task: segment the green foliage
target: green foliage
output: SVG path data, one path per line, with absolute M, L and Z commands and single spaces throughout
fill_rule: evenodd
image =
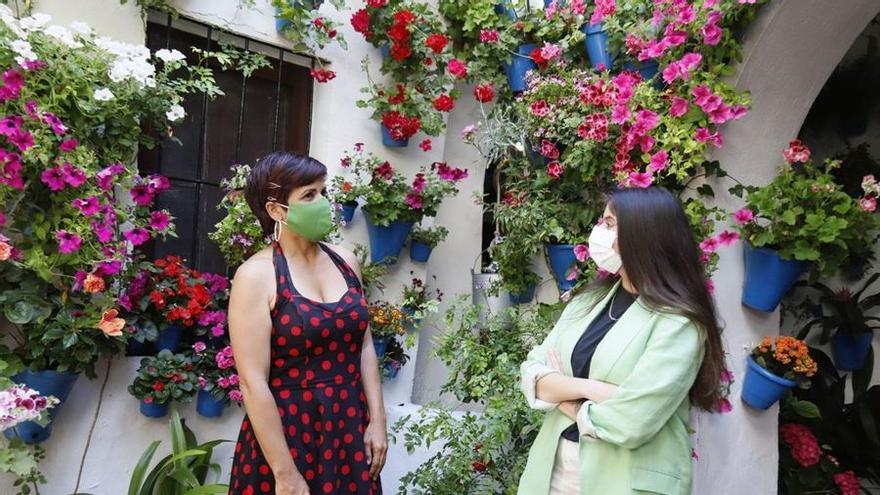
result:
M 182 354 L 174 354 L 167 350 L 162 350 L 155 356 L 143 358 L 134 381 L 128 388 L 130 394 L 139 400 L 146 400 L 158 404 L 167 404 L 174 401 L 183 403 L 190 402 L 198 391 L 198 378 L 194 372 L 194 366 L 190 358 Z
M 411 232 L 410 237 L 412 241 L 419 242 L 433 248 L 435 247 L 445 240 L 449 233 L 448 229 L 442 226 L 437 226 L 428 228 L 424 228 L 420 226 L 415 226 Z
M 15 495 L 29 495 L 33 493 L 39 493 L 38 485 L 46 483 L 46 478 L 39 468 L 39 462 L 45 458 L 45 449 L 38 445 L 27 445 L 19 437 L 14 437 L 3 446 L 0 446 L 0 472 L 8 473 L 16 477 L 13 486 L 16 490 Z
M 224 440 L 216 440 L 199 444 L 194 434 L 181 417 L 176 407 L 172 405 L 171 412 L 170 426 L 172 453 L 159 460 L 149 472 L 147 471 L 154 455 L 161 441 L 157 440 L 150 444 L 134 467 L 127 494 L 132 495 L 153 495 L 159 493 L 165 495 L 203 495 L 228 493 L 228 486 L 221 484 L 205 484 L 208 474 L 213 472 L 217 477 L 221 473 L 219 464 L 212 462 L 213 452 L 217 445 L 228 442 Z
M 880 274 L 875 273 L 863 284 L 862 288 L 854 292 L 845 286 L 835 291 L 824 284 L 817 282 L 807 286 L 807 290 L 818 294 L 818 300 L 814 301 L 808 295 L 802 303 L 802 307 L 809 308 L 812 317 L 808 319 L 798 334 L 798 339 L 805 339 L 812 329 L 818 326 L 821 331 L 819 342 L 824 345 L 829 343 L 833 334 L 840 333 L 858 339 L 865 333 L 873 332 L 879 328 L 880 317 L 866 315 L 880 304 L 880 291 L 866 296 L 865 291 L 880 278 Z
M 393 428 L 395 441 L 401 441 L 410 453 L 418 448 L 440 446 L 439 451 L 419 467 L 402 478 L 401 494 L 455 495 L 484 493 L 499 494 L 514 494 L 530 448 L 542 420 L 542 413 L 529 409 L 521 393 L 519 383 L 519 367 L 533 347 L 542 341 L 558 316 L 562 305 L 541 305 L 528 309 L 511 309 L 510 314 L 492 317 L 485 325 L 478 324 L 478 309 L 462 298 L 452 305 L 446 316 L 447 331 L 438 338 L 436 355 L 451 371 L 441 391 L 461 401 L 484 406 L 481 413 L 456 413 L 438 403 L 426 407 L 415 415 L 402 418 Z
M 812 277 L 833 275 L 850 260 L 861 259 L 862 253 L 870 250 L 876 240 L 879 224 L 876 215 L 862 209 L 857 200 L 841 190 L 831 172 L 841 164 L 835 161 L 828 161 L 822 166 L 815 166 L 812 162 L 782 165 L 777 176 L 771 183 L 759 188 L 747 188 L 746 207 L 754 213 L 756 220 L 737 226 L 745 240 L 755 247 L 769 247 L 778 250 L 783 259 L 793 259 L 812 262 Z
M 369 251 L 367 247 L 360 244 L 355 244 L 353 251 L 357 258 L 361 269 L 362 284 L 365 292 L 368 296 L 373 297 L 373 293 L 372 289 L 376 288 L 379 292 L 383 292 L 385 287 L 382 279 L 386 274 L 388 269 L 388 265 L 381 263 L 371 263 L 369 256 Z
M 279 20 L 286 21 L 282 34 L 292 42 L 294 51 L 313 53 L 333 42 L 338 43 L 343 49 L 347 49 L 347 44 L 344 38 L 338 31 L 340 24 L 319 13 L 318 10 L 324 0 L 272 0 L 271 5 L 277 9 L 276 16 Z M 344 0 L 330 0 L 330 4 L 336 9 L 342 11 L 346 6 Z

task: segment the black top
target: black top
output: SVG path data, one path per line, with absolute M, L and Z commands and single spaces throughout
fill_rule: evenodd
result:
M 579 378 L 588 378 L 592 359 L 597 347 L 616 322 L 625 312 L 636 299 L 635 295 L 628 293 L 621 285 L 610 301 L 588 326 L 576 344 L 572 352 L 571 363 L 573 376 Z M 579 442 L 579 431 L 576 423 L 563 430 L 562 437 L 573 442 Z

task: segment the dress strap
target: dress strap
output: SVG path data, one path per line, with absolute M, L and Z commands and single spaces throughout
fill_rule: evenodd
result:
M 354 271 L 344 259 L 330 247 L 320 241 L 318 244 L 331 259 L 343 275 L 349 287 L 353 287 L 362 292 L 362 289 L 360 281 Z
M 288 265 L 286 258 L 278 242 L 273 242 L 273 262 L 275 273 L 277 291 L 277 294 L 287 297 L 294 291 Z

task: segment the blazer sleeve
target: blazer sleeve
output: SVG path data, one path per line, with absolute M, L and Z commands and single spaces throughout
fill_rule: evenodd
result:
M 616 393 L 609 399 L 600 403 L 589 401 L 578 410 L 577 423 L 582 437 L 598 439 L 630 449 L 638 448 L 652 439 L 668 421 L 687 396 L 699 370 L 704 352 L 703 335 L 692 322 L 660 316 L 667 323 L 654 329 L 643 354 L 628 377 L 620 384 Z

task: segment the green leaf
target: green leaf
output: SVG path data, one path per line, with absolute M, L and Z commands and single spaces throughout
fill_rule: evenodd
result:
M 809 401 L 793 399 L 790 405 L 799 416 L 808 419 L 815 419 L 821 417 L 821 413 L 817 405 Z
M 147 468 L 161 441 L 157 440 L 149 445 L 140 458 L 133 471 L 128 491 L 128 495 L 140 495 L 140 488 L 143 483 Z
M 11 307 L 8 306 L 4 308 L 4 314 L 11 323 L 21 325 L 29 323 L 34 319 L 35 313 L 34 307 L 30 304 L 24 301 L 19 301 Z
M 200 487 L 194 488 L 183 493 L 183 495 L 196 495 L 219 494 L 223 494 L 227 493 L 229 489 L 228 485 L 218 484 L 214 484 L 212 485 L 207 485 Z

